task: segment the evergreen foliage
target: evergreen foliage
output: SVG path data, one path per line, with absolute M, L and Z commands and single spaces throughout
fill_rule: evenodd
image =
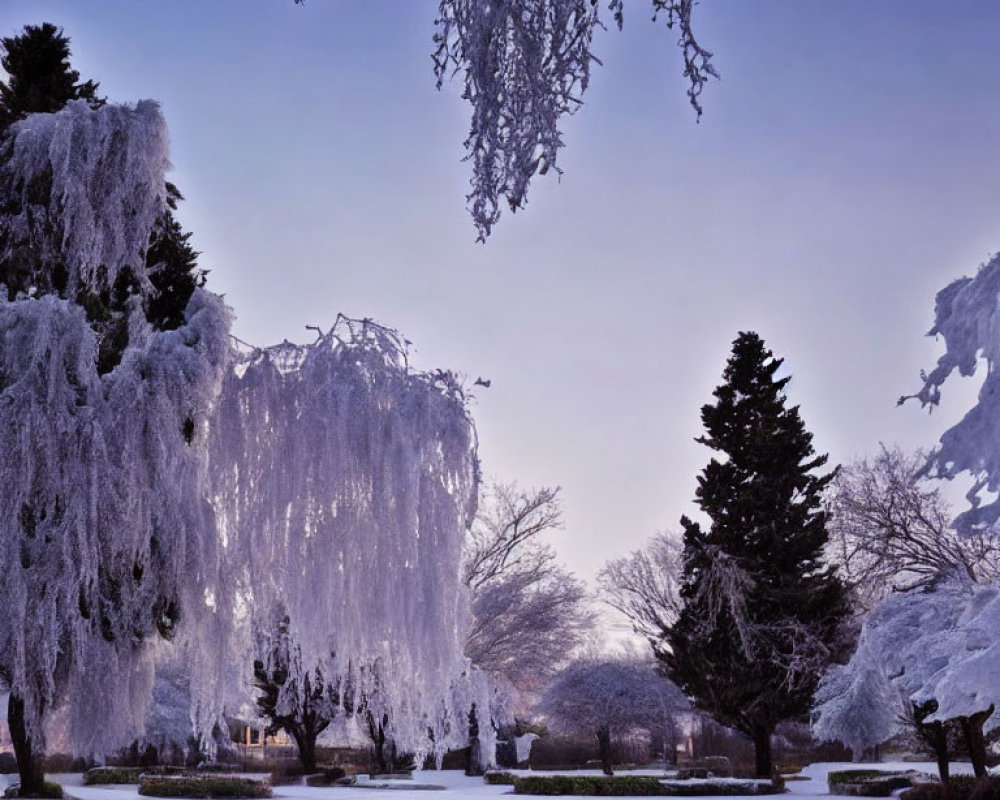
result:
M 173 330 L 183 325 L 185 309 L 195 287 L 204 285 L 204 273 L 197 268 L 197 253 L 189 244 L 190 233 L 185 233 L 173 215 L 182 194 L 168 181 L 163 189 L 163 207 L 151 233 L 143 264 L 128 265 L 112 278 L 105 277 L 86 287 L 73 284 L 67 262 L 64 216 L 61 200 L 52 190 L 52 175 L 45 172 L 25 182 L 8 170 L 14 155 L 14 136 L 0 143 L 0 174 L 4 178 L 0 196 L 0 281 L 7 287 L 7 298 L 53 294 L 80 304 L 98 337 L 98 373 L 107 374 L 119 363 L 128 342 L 132 297 L 140 298 L 139 306 L 154 330 Z M 97 96 L 98 84 L 93 81 L 79 82 L 79 73 L 71 68 L 69 38 L 49 22 L 38 26 L 26 26 L 19 35 L 1 39 L 5 54 L 1 62 L 9 77 L 8 83 L 0 82 L 0 141 L 10 130 L 12 125 L 32 113 L 52 113 L 79 99 L 95 110 L 107 102 Z
M 70 66 L 69 38 L 63 35 L 63 30 L 48 22 L 39 26 L 27 25 L 21 34 L 0 39 L 4 54 L 0 63 L 9 77 L 7 82 L 0 81 L 0 138 L 5 134 L 10 125 L 32 113 L 50 113 L 60 110 L 71 100 L 85 100 L 91 108 L 99 108 L 106 100 L 97 96 L 99 84 L 91 80 L 79 82 L 80 74 Z
M 828 456 L 816 454 L 797 407 L 787 408 L 784 390 L 790 378 L 775 378 L 783 360 L 774 358 L 756 333 L 739 334 L 712 404 L 701 409 L 706 434 L 697 440 L 725 457 L 711 460 L 698 480 L 697 502 L 711 521 L 709 528 L 682 517 L 684 532 L 682 607 L 675 623 L 664 631 L 655 649 L 669 676 L 703 710 L 723 724 L 743 732 L 755 742 L 757 776 L 767 778 L 771 774 L 770 737 L 779 721 L 806 715 L 820 674 L 830 661 L 847 607 L 843 585 L 822 559 L 828 536 L 820 496 L 833 477 L 812 474 L 826 463 Z

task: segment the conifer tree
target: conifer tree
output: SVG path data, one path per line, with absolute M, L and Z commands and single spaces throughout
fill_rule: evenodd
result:
M 94 109 L 104 104 L 105 100 L 96 96 L 99 84 L 91 80 L 79 82 L 80 74 L 70 67 L 69 38 L 63 35 L 63 30 L 48 22 L 38 26 L 26 25 L 21 34 L 0 39 L 4 54 L 0 63 L 9 77 L 7 82 L 0 81 L 0 138 L 5 134 L 10 125 L 31 113 L 51 113 L 59 110 L 72 100 L 83 99 Z
M 820 674 L 831 659 L 847 609 L 844 590 L 833 569 L 824 563 L 823 552 L 828 537 L 820 497 L 833 476 L 813 474 L 827 462 L 827 455 L 817 455 L 796 407 L 787 408 L 784 389 L 790 379 L 774 377 L 783 361 L 774 357 L 755 332 L 739 334 L 724 373 L 724 382 L 714 391 L 715 403 L 701 408 L 706 434 L 697 440 L 724 456 L 710 461 L 698 479 L 697 502 L 711 522 L 707 529 L 685 517 L 681 613 L 656 645 L 667 675 L 707 714 L 752 738 L 756 753 L 756 772 L 759 777 L 771 776 L 770 738 L 778 722 L 806 715 Z
M 80 303 L 99 338 L 98 373 L 107 374 L 118 364 L 128 342 L 131 297 L 139 295 L 144 315 L 156 330 L 177 329 L 184 321 L 184 311 L 195 287 L 203 284 L 205 273 L 197 268 L 197 254 L 174 215 L 182 193 L 168 181 L 163 188 L 165 206 L 152 231 L 144 265 L 134 264 L 121 271 L 116 280 L 86 290 L 68 285 L 60 214 L 49 209 L 49 188 L 44 178 L 26 186 L 8 179 L 0 192 L 0 281 L 7 287 L 7 296 L 56 294 Z M 96 94 L 99 84 L 91 80 L 79 83 L 80 75 L 70 65 L 70 40 L 57 26 L 47 22 L 37 26 L 27 25 L 20 34 L 0 39 L 4 54 L 0 62 L 8 75 L 7 83 L 0 81 L 0 174 L 6 179 L 3 166 L 12 156 L 13 140 L 2 141 L 11 125 L 32 113 L 56 113 L 71 101 L 82 100 L 95 110 L 107 102 Z M 140 273 L 148 278 L 146 286 L 138 279 Z

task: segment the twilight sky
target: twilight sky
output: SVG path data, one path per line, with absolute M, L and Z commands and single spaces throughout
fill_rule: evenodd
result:
M 561 183 L 551 176 L 533 187 L 525 213 L 506 214 L 486 246 L 478 244 L 464 205 L 469 170 L 461 161 L 469 112 L 457 83 L 436 92 L 429 58 L 437 2 L 426 0 L 192 0 L 2 0 L 0 34 L 11 35 L 27 23 L 54 22 L 72 38 L 74 66 L 114 101 L 160 100 L 171 131 L 174 180 L 187 197 L 180 215 L 210 272 L 209 287 L 225 295 L 237 314 L 234 334 L 256 345 L 311 338 L 304 325 L 330 326 L 338 313 L 376 318 L 414 341 L 413 364 L 492 379 L 474 405 L 485 472 L 504 480 L 562 486 L 567 530 L 554 540 L 567 565 L 589 580 L 608 558 L 623 555 L 693 511 L 696 476 L 711 454 L 693 441 L 737 331 L 757 330 L 793 374 L 789 396 L 833 463 L 876 451 L 880 441 L 927 447 L 970 406 L 978 383 L 946 389 L 943 408 L 929 416 L 914 405 L 896 409 L 896 398 L 918 388 L 918 371 L 931 366 L 943 348 L 923 335 L 932 323 L 934 293 L 1000 249 L 1000 99 L 1000 5 L 990 0 L 923 0 L 705 0 L 696 8 L 695 32 L 723 77 L 706 88 L 700 125 L 687 103 L 676 34 L 650 22 L 646 0 L 626 3 L 626 30 L 598 35 L 596 68 L 583 110 L 566 123 Z

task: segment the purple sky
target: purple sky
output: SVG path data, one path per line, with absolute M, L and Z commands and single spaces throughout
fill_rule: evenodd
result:
M 0 32 L 11 35 L 26 23 L 55 22 L 73 39 L 74 65 L 114 100 L 158 99 L 170 124 L 175 180 L 187 197 L 180 214 L 210 270 L 209 287 L 226 295 L 237 314 L 235 335 L 257 344 L 310 339 L 305 324 L 329 326 L 338 313 L 378 318 L 413 340 L 417 367 L 445 367 L 493 380 L 474 406 L 486 474 L 528 485 L 563 485 L 567 528 L 556 542 L 568 565 L 590 580 L 599 567 L 691 513 L 696 477 L 710 453 L 692 441 L 737 331 L 755 329 L 789 366 L 791 398 L 833 463 L 873 452 L 880 441 L 927 446 L 970 405 L 975 386 L 945 394 L 945 408 L 931 416 L 894 401 L 918 386 L 918 370 L 932 366 L 942 347 L 922 336 L 932 323 L 934 293 L 956 276 L 973 272 L 1000 244 L 1000 99 L 1000 3 L 929 0 L 704 0 L 696 10 L 696 32 L 723 77 L 703 93 L 704 117 L 699 125 L 687 103 L 675 33 L 650 24 L 647 2 L 626 3 L 626 31 L 600 34 L 595 45 L 605 67 L 596 68 L 583 110 L 565 125 L 564 178 L 534 185 L 526 212 L 504 217 L 487 246 L 477 245 L 464 205 L 468 174 L 461 147 L 469 114 L 456 85 L 435 92 L 430 57 L 436 3 L 425 0 L 199 0 L 3 0 Z

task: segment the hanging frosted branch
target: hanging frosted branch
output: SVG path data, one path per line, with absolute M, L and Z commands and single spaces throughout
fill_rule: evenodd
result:
M 747 657 L 755 656 L 760 632 L 754 621 L 748 616 L 747 599 L 755 585 L 754 578 L 741 567 L 735 559 L 716 546 L 708 545 L 702 549 L 708 565 L 697 587 L 695 602 L 704 605 L 706 612 L 702 624 L 705 631 L 710 631 L 716 626 L 721 615 L 726 614 L 734 625 L 744 652 Z
M 111 290 L 125 268 L 149 286 L 142 269 L 151 232 L 167 201 L 164 174 L 169 165 L 166 128 L 156 102 L 145 100 L 135 106 L 107 105 L 94 112 L 85 101 L 75 100 L 55 114 L 34 114 L 10 127 L 9 157 L 0 160 L 4 211 L 0 225 L 0 260 L 10 292 L 45 293 L 54 289 L 72 298 L 81 288 L 97 295 Z M 28 272 L 28 276 L 12 279 L 15 272 Z
M 501 0 L 495 3 L 478 0 L 442 0 L 439 10 L 434 60 L 438 86 L 454 73 L 464 72 L 464 97 L 474 108 L 469 134 L 464 144 L 473 167 L 472 190 L 467 197 L 480 242 L 485 240 L 500 217 L 502 201 L 514 212 L 526 203 L 528 187 L 533 174 L 545 175 L 552 168 L 558 175 L 557 154 L 563 144 L 559 118 L 576 110 L 589 83 L 593 32 L 598 23 L 598 5 L 590 0 Z
M 1000 449 L 994 445 L 1000 438 L 1000 334 L 1000 307 L 997 302 L 1000 291 L 1000 254 L 980 268 L 975 278 L 964 277 L 953 282 L 938 293 L 935 305 L 935 323 L 928 335 L 943 337 L 946 349 L 931 374 L 920 374 L 924 384 L 916 394 L 901 398 L 899 403 L 916 398 L 923 406 L 932 408 L 940 402 L 941 387 L 956 370 L 965 377 L 975 374 L 981 357 L 987 363 L 977 403 L 961 420 L 942 435 L 939 446 L 929 457 L 924 472 L 932 477 L 951 478 L 967 471 L 975 481 L 967 495 L 971 507 L 956 518 L 955 527 L 961 534 L 991 533 L 1000 517 L 1000 499 L 982 504 L 983 494 L 1000 492 Z
M 676 25 L 680 33 L 678 44 L 682 51 L 684 62 L 684 77 L 691 82 L 686 94 L 699 119 L 703 112 L 699 98 L 709 78 L 720 78 L 711 61 L 713 55 L 699 45 L 693 34 L 691 19 L 695 0 L 653 0 L 654 21 L 665 15 L 667 27 L 671 29 Z

